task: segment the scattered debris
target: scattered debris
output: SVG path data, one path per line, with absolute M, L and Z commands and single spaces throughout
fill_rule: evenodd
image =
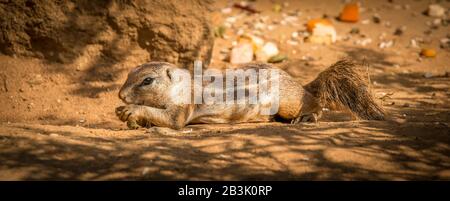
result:
M 359 5 L 356 3 L 349 3 L 345 5 L 339 17 L 340 20 L 346 22 L 357 22 L 359 19 Z
M 419 48 L 418 44 L 416 40 L 417 39 L 412 39 L 411 38 L 409 47 L 415 48 Z
M 362 24 L 366 25 L 370 24 L 370 20 L 368 19 L 364 19 L 366 20 L 362 20 L 361 23 Z
M 275 5 L 274 3 L 273 10 L 276 14 L 277 13 L 281 12 L 282 8 L 282 6 L 281 5 L 276 3 Z
M 254 24 L 254 29 L 258 30 L 262 30 L 266 29 L 267 25 L 265 23 L 261 22 L 257 22 L 255 23 Z
M 248 39 L 250 39 L 250 40 L 253 45 L 254 51 L 256 51 L 264 47 L 265 42 L 262 38 L 255 36 L 251 35 L 247 35 Z
M 315 20 L 310 20 L 307 24 L 307 28 L 311 33 L 311 34 L 307 39 L 308 42 L 320 44 L 330 44 L 335 42 L 337 37 L 336 31 L 329 20 L 325 19 L 313 19 Z
M 268 62 L 271 63 L 279 63 L 283 61 L 288 59 L 289 58 L 285 55 L 283 55 L 279 54 L 279 55 L 274 56 L 270 58 L 269 58 Z
M 439 18 L 434 19 L 432 22 L 432 26 L 430 27 L 436 29 L 441 25 L 442 25 L 443 20 Z
M 308 21 L 306 25 L 309 32 L 313 32 L 313 30 L 316 26 L 316 25 L 320 24 L 326 26 L 332 26 L 332 24 L 330 20 L 321 18 L 317 18 L 319 19 L 312 19 Z
M 429 78 L 433 77 L 433 73 L 429 72 L 426 72 L 424 75 L 425 78 Z
M 151 169 L 147 167 L 145 167 L 142 171 L 142 176 L 144 176 L 148 174 L 149 172 L 150 174 Z
M 302 56 L 300 60 L 302 61 L 306 61 L 310 62 L 316 60 L 311 56 L 307 55 L 303 55 L 305 56 Z
M 300 25 L 298 23 L 298 17 L 294 15 L 288 15 L 284 13 L 283 14 L 283 18 L 280 22 L 281 25 L 289 25 L 296 26 Z
M 219 53 L 220 53 L 219 55 L 219 59 L 223 61 L 230 61 L 230 49 L 226 48 L 224 48 L 220 50 Z
M 233 64 L 237 64 L 248 63 L 252 61 L 253 59 L 253 47 L 251 43 L 243 42 L 242 43 L 238 43 L 231 51 L 230 62 Z
M 270 58 L 279 54 L 279 52 L 278 48 L 276 44 L 272 42 L 268 42 L 264 44 L 264 45 L 261 49 L 256 52 L 256 57 L 257 61 L 262 61 L 264 62 L 269 61 Z
M 266 62 L 271 58 L 279 54 L 279 50 L 275 42 L 265 42 L 262 38 L 252 35 L 246 34 L 242 34 L 238 39 L 238 41 L 232 46 L 234 46 L 231 51 L 230 60 L 231 64 L 238 64 L 247 63 L 253 61 L 254 55 L 257 61 Z M 220 53 L 227 54 L 227 50 L 222 50 Z
M 286 43 L 292 46 L 296 46 L 300 43 L 298 41 L 294 40 L 289 40 L 285 41 L 288 42 Z
M 221 12 L 224 14 L 228 14 L 232 12 L 232 8 L 231 7 L 228 7 L 221 9 Z
M 250 6 L 247 2 L 243 1 L 242 2 L 233 4 L 233 7 L 236 8 L 244 10 L 252 14 L 260 13 L 261 12 L 257 10 Z
M 222 26 L 218 26 L 220 27 L 216 27 L 214 34 L 215 34 L 215 37 L 224 38 L 225 30 L 226 32 L 226 27 Z
M 372 43 L 372 39 L 370 38 L 363 38 L 365 39 L 357 40 L 355 42 L 356 45 L 366 46 L 368 44 Z
M 432 4 L 428 6 L 428 8 L 427 12 L 428 16 L 433 17 L 443 17 L 445 14 L 446 9 L 438 4 Z
M 421 56 L 432 58 L 436 56 L 437 53 L 436 50 L 435 50 L 431 48 L 423 48 L 420 53 Z
M 403 35 L 403 34 L 405 31 L 406 30 L 406 26 L 402 26 L 395 29 L 397 30 L 394 31 L 394 35 L 399 36 Z
M 238 19 L 236 16 L 231 16 L 226 18 L 225 17 L 225 22 L 222 24 L 226 27 L 229 28 L 233 27 L 234 23 L 236 23 Z
M 381 19 L 379 15 L 378 14 L 374 14 L 372 17 L 372 21 L 377 24 L 379 24 L 381 21 Z
M 440 39 L 440 46 L 442 49 L 446 49 L 450 48 L 450 39 L 448 38 L 444 38 Z
M 350 31 L 349 33 L 352 34 L 359 34 L 360 33 L 360 29 L 356 27 L 353 27 Z
M 380 43 L 379 44 L 379 48 L 382 49 L 392 47 L 394 45 L 394 41 L 392 40 L 388 40 L 390 41 L 384 41 Z

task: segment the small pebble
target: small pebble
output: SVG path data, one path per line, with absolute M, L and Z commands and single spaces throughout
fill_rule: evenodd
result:
M 351 29 L 349 33 L 352 34 L 359 34 L 360 33 L 360 29 L 356 27 L 355 27 Z
M 379 24 L 381 21 L 381 19 L 379 15 L 378 14 L 374 14 L 372 18 L 373 22 L 377 24 Z
M 366 19 L 367 20 L 363 20 L 362 19 L 361 24 L 367 25 L 370 24 L 370 20 Z
M 425 78 L 429 78 L 433 77 L 433 74 L 430 72 L 426 72 L 424 75 Z
M 406 29 L 406 27 L 404 26 L 400 27 L 399 27 L 395 30 L 394 35 L 399 36 L 403 35 L 403 34 Z
M 273 7 L 273 11 L 276 13 L 280 13 L 282 9 L 282 6 L 279 4 L 275 4 Z
M 380 49 L 388 48 L 393 46 L 394 44 L 395 43 L 391 40 L 387 41 L 385 41 L 380 43 L 379 46 Z
M 437 28 L 439 26 L 442 24 L 442 19 L 438 18 L 437 18 L 432 21 L 432 25 Z
M 272 63 L 279 63 L 283 61 L 288 59 L 286 55 L 278 55 L 274 56 L 270 58 L 269 59 L 267 62 Z
M 150 168 L 146 167 L 145 167 L 142 172 L 143 177 L 144 176 L 146 175 L 150 172 Z
M 444 38 L 440 39 L 440 47 L 443 49 L 449 48 L 450 46 L 450 39 L 448 38 Z
M 230 7 L 225 7 L 227 8 L 224 8 L 220 11 L 224 14 L 228 14 L 232 12 L 232 8 Z
M 438 4 L 432 4 L 428 6 L 428 8 L 427 12 L 428 16 L 435 17 L 443 17 L 445 14 L 446 9 L 440 5 Z
M 416 40 L 415 39 L 411 39 L 410 43 L 410 47 L 416 48 L 420 48 L 419 47 Z

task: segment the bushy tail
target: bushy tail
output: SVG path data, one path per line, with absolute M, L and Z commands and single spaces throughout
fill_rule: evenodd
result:
M 347 108 L 355 115 L 362 119 L 371 120 L 384 120 L 385 115 L 383 110 L 374 100 L 368 88 L 368 83 L 362 75 L 362 69 L 354 62 L 348 59 L 344 59 L 334 64 L 323 72 L 321 72 L 315 80 L 305 86 L 305 89 L 314 95 L 319 100 L 319 104 L 323 107 L 327 107 L 333 109 L 338 109 Z

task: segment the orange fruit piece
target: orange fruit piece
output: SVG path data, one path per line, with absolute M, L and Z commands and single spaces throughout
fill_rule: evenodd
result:
M 350 22 L 357 22 L 359 19 L 359 7 L 357 3 L 350 3 L 345 5 L 341 13 L 339 18 L 341 21 Z
M 324 24 L 322 25 L 332 26 L 332 24 L 330 20 L 326 19 L 323 19 L 320 18 L 316 19 L 312 19 L 307 22 L 307 30 L 310 32 L 312 32 L 314 28 L 315 28 L 317 24 Z
M 436 54 L 436 50 L 429 48 L 426 48 L 422 49 L 422 50 L 420 54 L 425 57 L 435 57 L 437 53 Z

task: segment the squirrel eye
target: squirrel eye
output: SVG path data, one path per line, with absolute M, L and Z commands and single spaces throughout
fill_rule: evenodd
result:
M 149 85 L 153 82 L 154 78 L 148 77 L 144 79 L 141 84 L 142 86 Z

